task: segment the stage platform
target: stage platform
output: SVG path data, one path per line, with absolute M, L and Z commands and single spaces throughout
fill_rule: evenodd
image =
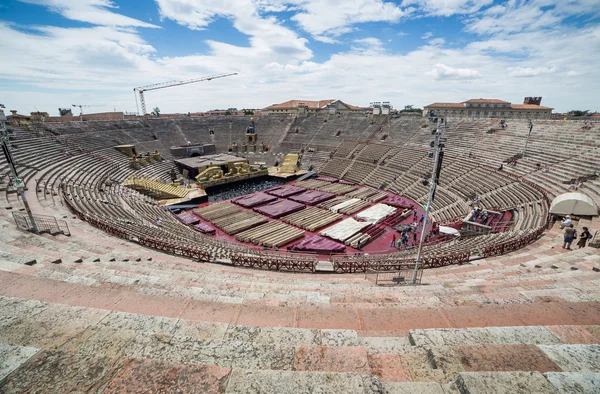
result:
M 301 210 L 305 208 L 305 205 L 297 202 L 286 200 L 278 199 L 278 200 L 252 209 L 256 212 L 262 214 L 271 218 L 278 218 Z
M 297 202 L 309 205 L 315 205 L 335 197 L 335 194 L 314 190 L 307 190 L 305 192 L 291 196 L 289 199 Z
M 299 243 L 295 245 L 288 247 L 288 250 L 292 251 L 303 252 L 320 253 L 324 254 L 337 253 L 341 253 L 346 250 L 346 246 L 342 244 L 326 238 L 319 236 L 311 236 L 313 237 L 306 238 Z
M 304 192 L 306 189 L 299 187 L 287 185 L 283 185 L 283 186 L 268 190 L 265 192 L 271 195 L 283 198 L 291 197 L 290 196 Z
M 251 208 L 266 204 L 277 200 L 277 197 L 265 193 L 259 192 L 232 199 L 232 202 L 246 208 Z

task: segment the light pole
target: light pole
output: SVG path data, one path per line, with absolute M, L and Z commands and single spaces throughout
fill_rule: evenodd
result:
M 441 162 L 443 158 L 443 151 L 445 139 L 443 136 L 445 131 L 445 119 L 438 117 L 433 144 L 433 157 L 434 161 L 432 174 L 428 184 L 430 185 L 428 200 L 426 207 L 419 245 L 412 280 L 412 284 L 415 285 L 417 281 L 418 272 L 422 257 L 422 250 L 426 233 L 426 227 L 428 223 L 428 218 L 432 203 L 434 199 L 436 188 L 441 167 Z
M 19 178 L 10 149 L 8 132 L 6 126 L 6 117 L 2 109 L 6 107 L 0 103 L 0 136 L 2 148 L 7 162 L 11 170 L 12 176 L 12 182 L 15 186 L 18 194 L 21 199 L 29 218 L 34 233 L 38 233 L 39 231 L 33 215 L 28 204 L 24 191 L 24 186 L 23 181 Z
M 533 127 L 533 124 L 531 119 L 529 119 L 528 128 L 529 126 L 529 132 L 526 139 L 525 144 L 525 146 L 522 154 L 522 158 L 525 158 L 525 156 L 529 139 L 531 135 Z

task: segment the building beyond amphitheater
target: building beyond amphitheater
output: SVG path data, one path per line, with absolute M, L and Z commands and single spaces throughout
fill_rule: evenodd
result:
M 600 388 L 600 252 L 594 247 L 562 249 L 563 229 L 550 219 L 550 202 L 579 183 L 578 190 L 600 205 L 600 123 L 548 119 L 552 109 L 541 106 L 541 98 L 528 98 L 524 104 L 478 99 L 455 104 L 437 103 L 424 108 L 446 118 L 446 145 L 439 186 L 431 211 L 424 211 L 429 189 L 422 181 L 431 175 L 430 143 L 435 125 L 427 116 L 379 115 L 334 99 L 323 102 L 292 101 L 267 108 L 264 116 L 197 116 L 49 122 L 12 119 L 8 133 L 16 166 L 25 186 L 25 194 L 43 232 L 39 235 L 17 229 L 28 225 L 5 159 L 0 157 L 0 243 L 0 393 L 61 392 L 338 393 L 593 393 Z M 188 196 L 211 192 L 178 186 L 181 175 L 172 153 L 195 147 L 210 147 L 210 154 L 243 158 L 238 170 L 240 188 L 214 191 L 234 196 L 212 205 Z M 343 254 L 289 253 L 286 248 L 353 218 L 379 204 L 401 201 L 395 213 L 363 230 L 364 248 L 349 236 Z M 430 241 L 423 250 L 422 286 L 397 286 L 411 276 L 417 251 L 390 248 L 394 226 L 412 222 L 413 213 L 428 214 L 434 224 L 459 227 L 463 236 Z M 254 204 L 256 195 L 274 201 L 290 212 L 268 211 L 270 217 L 239 205 L 238 199 Z M 297 173 L 314 174 L 311 179 L 284 178 L 275 168 L 290 154 L 298 154 Z M 255 182 L 244 186 L 244 175 L 269 166 L 268 189 Z M 572 216 L 579 234 L 584 225 L 595 235 L 600 228 L 598 216 Z M 472 217 L 474 199 L 480 207 L 497 213 L 495 222 L 483 225 Z M 171 213 L 168 200 L 184 201 L 186 212 Z M 235 166 L 219 162 L 219 180 Z M 312 231 L 307 218 L 318 218 L 324 226 Z M 116 147 L 135 147 L 136 155 L 122 153 Z M 332 212 L 329 208 L 341 204 L 354 210 Z M 330 194 L 325 201 L 312 202 L 308 197 Z M 210 170 L 210 162 L 188 168 Z

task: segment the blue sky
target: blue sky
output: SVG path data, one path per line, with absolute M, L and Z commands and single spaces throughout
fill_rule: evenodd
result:
M 600 87 L 600 76 L 597 70 L 600 58 L 600 9 L 598 0 L 509 0 L 405 0 L 399 1 L 363 0 L 41 0 L 4 0 L 0 5 L 0 50 L 4 55 L 0 61 L 0 103 L 24 113 L 39 110 L 57 114 L 58 108 L 78 104 L 90 105 L 89 111 L 136 111 L 133 87 L 170 80 L 183 80 L 227 72 L 239 72 L 238 76 L 150 92 L 146 96 L 148 107 L 159 106 L 163 112 L 184 112 L 233 107 L 261 107 L 291 99 L 339 99 L 355 105 L 367 105 L 373 101 L 389 101 L 398 108 L 408 104 L 419 106 L 441 101 L 452 102 L 487 96 L 520 103 L 524 96 L 544 96 L 543 104 L 564 112 L 571 109 L 600 110 L 595 93 Z

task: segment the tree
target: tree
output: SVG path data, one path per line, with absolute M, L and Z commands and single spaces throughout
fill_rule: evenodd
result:
M 414 108 L 414 106 L 412 105 L 405 105 L 403 110 L 402 110 L 399 112 L 406 113 L 411 113 L 418 112 L 422 112 L 422 109 L 418 108 Z
M 591 115 L 589 112 L 589 110 L 572 110 L 567 113 L 567 114 L 571 116 L 587 116 Z
M 244 115 L 254 115 L 254 111 L 249 109 L 248 110 L 244 109 L 243 111 Z
M 159 117 L 160 115 L 160 109 L 159 107 L 155 107 L 151 113 L 153 115 Z
M 232 114 L 233 113 L 229 110 L 226 110 L 224 114 L 224 115 L 228 115 L 227 116 Z

